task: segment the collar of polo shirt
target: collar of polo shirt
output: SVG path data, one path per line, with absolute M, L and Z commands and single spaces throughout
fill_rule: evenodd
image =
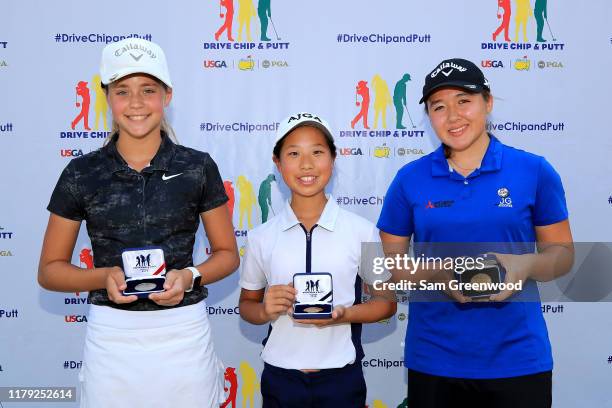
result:
M 502 159 L 502 144 L 496 137 L 489 133 L 490 141 L 489 146 L 488 146 L 479 169 L 475 170 L 474 174 L 478 174 L 481 172 L 493 172 L 501 169 Z M 433 154 L 431 163 L 432 169 L 432 176 L 437 177 L 446 177 L 456 175 L 462 179 L 464 177 L 453 171 L 452 172 L 444 153 L 444 147 L 440 146 Z
M 175 149 L 175 145 L 165 132 L 162 130 L 161 135 L 162 140 L 159 149 L 150 163 L 150 168 L 147 168 L 147 171 L 167 171 L 170 163 L 174 155 Z M 113 134 L 110 142 L 101 149 L 113 160 L 109 161 L 112 173 L 125 170 L 128 165 L 118 152 L 116 145 L 118 137 L 118 134 Z
M 330 231 L 334 230 L 339 210 L 339 207 L 335 200 L 331 194 L 326 194 L 327 202 L 318 222 L 317 225 Z M 281 224 L 283 232 L 295 226 L 300 224 L 300 223 L 290 205 L 290 200 L 287 200 L 282 215 L 283 218 Z

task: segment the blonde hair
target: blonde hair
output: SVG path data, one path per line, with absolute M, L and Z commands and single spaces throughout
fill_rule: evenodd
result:
M 176 134 L 174 130 L 164 115 L 161 122 L 160 130 L 166 134 L 174 143 L 179 144 Z M 103 146 L 107 145 L 112 139 L 114 135 L 119 133 L 119 126 L 113 118 L 112 122 L 112 126 L 110 134 L 106 137 L 104 141 Z M 166 91 L 168 89 L 167 85 L 157 78 L 153 77 Z M 109 85 L 102 85 L 102 87 L 107 94 Z

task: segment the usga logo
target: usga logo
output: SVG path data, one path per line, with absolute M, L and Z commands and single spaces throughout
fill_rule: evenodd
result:
M 503 187 L 499 189 L 498 189 L 497 193 L 500 198 L 500 202 L 496 205 L 499 207 L 512 208 L 512 200 L 508 189 L 504 187 Z
M 504 66 L 502 61 L 494 60 L 482 60 L 481 62 L 481 66 L 484 68 L 503 68 Z
M 80 149 L 62 149 L 60 152 L 61 156 L 64 157 L 75 157 L 82 156 L 83 154 L 82 150 Z
M 0 257 L 9 257 L 13 256 L 11 252 L 12 251 L 1 250 L 0 253 Z
M 524 56 L 523 58 L 516 59 L 514 62 L 514 67 L 516 70 L 523 71 L 527 71 L 529 70 L 531 65 L 531 61 L 526 57 L 528 56 Z
M 87 322 L 87 316 L 85 315 L 65 315 L 65 322 L 68 323 L 80 323 Z
M 363 155 L 361 148 L 339 148 L 339 154 L 343 156 L 350 156 Z
M 203 63 L 204 68 L 228 68 L 226 61 L 220 60 L 205 60 Z
M 538 62 L 538 66 L 540 69 L 549 68 L 563 68 L 563 64 L 561 62 L 553 61 L 540 61 Z

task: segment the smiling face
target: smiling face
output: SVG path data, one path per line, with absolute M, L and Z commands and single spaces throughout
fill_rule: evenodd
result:
M 138 139 L 143 139 L 150 135 L 159 134 L 165 106 L 169 104 L 172 97 L 172 88 L 166 88 L 151 76 L 144 74 L 133 74 L 111 83 L 108 89 L 108 101 L 111 108 L 114 120 L 117 124 L 121 135 Z
M 332 174 L 334 159 L 325 136 L 319 129 L 309 126 L 302 126 L 295 129 L 285 136 L 279 156 L 273 159 L 286 184 L 291 190 L 293 195 L 304 197 L 312 197 L 320 194 L 324 194 L 324 190 Z
M 453 151 L 463 152 L 480 143 L 485 143 L 488 139 L 486 127 L 487 115 L 491 112 L 493 105 L 493 99 L 489 96 L 487 100 L 481 93 L 470 93 L 464 90 L 456 88 L 443 88 L 431 94 L 426 101 L 428 113 L 432 127 L 441 141 Z

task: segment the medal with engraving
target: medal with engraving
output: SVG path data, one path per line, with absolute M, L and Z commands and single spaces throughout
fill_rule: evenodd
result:
M 331 273 L 298 273 L 293 276 L 293 283 L 294 287 L 297 291 L 296 300 L 293 307 L 293 317 L 296 319 L 322 319 L 331 318 L 333 307 L 333 285 Z
M 476 267 L 467 269 L 459 275 L 459 282 L 473 284 L 466 288 L 462 285 L 462 291 L 463 295 L 474 299 L 485 299 L 500 292 L 499 285 L 501 282 L 503 267 L 499 264 L 494 256 L 488 255 L 484 255 L 484 267 L 480 268 Z
M 123 292 L 124 295 L 135 295 L 141 298 L 147 298 L 150 293 L 160 292 L 164 291 L 163 286 L 165 282 L 166 267 L 163 250 L 158 247 L 147 247 L 143 248 L 131 248 L 127 249 L 122 252 L 123 269 L 125 274 L 127 287 Z

